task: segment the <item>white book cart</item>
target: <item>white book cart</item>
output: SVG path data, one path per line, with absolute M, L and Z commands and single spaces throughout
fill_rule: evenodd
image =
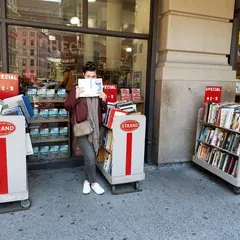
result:
M 104 169 L 102 164 L 98 162 L 97 165 L 99 169 L 111 185 L 113 194 L 117 194 L 136 191 L 141 191 L 140 187 L 139 182 L 145 179 L 144 166 L 145 142 L 145 136 L 146 120 L 145 116 L 141 115 L 129 115 L 125 116 L 118 116 L 114 117 L 113 125 L 113 129 L 108 131 L 113 131 L 113 142 L 111 154 L 112 154 L 112 159 L 110 167 L 111 169 L 110 173 L 105 170 Z M 125 184 L 127 183 L 133 183 L 135 188 L 134 190 L 130 191 L 125 191 L 119 192 L 115 190 L 117 185 Z

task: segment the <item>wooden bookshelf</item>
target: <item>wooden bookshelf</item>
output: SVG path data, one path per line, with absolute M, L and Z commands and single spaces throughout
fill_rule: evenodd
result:
M 31 120 L 32 125 L 34 123 L 65 123 L 69 121 L 69 119 L 38 119 L 34 120 Z
M 29 102 L 34 103 L 65 103 L 66 99 L 31 99 L 31 101 Z
M 56 138 L 52 139 L 48 138 L 50 139 L 46 139 L 32 140 L 33 145 L 34 144 L 47 143 L 62 142 L 69 141 L 69 138 Z

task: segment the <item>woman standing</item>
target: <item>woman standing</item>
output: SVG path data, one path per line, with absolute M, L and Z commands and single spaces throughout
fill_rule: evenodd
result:
M 82 89 L 75 85 L 70 92 L 64 106 L 66 110 L 71 112 L 71 123 L 74 125 L 85 121 L 89 121 L 93 129 L 91 134 L 79 137 L 76 137 L 76 141 L 82 151 L 84 155 L 85 169 L 85 180 L 83 186 L 83 194 L 89 194 L 92 188 L 95 193 L 99 194 L 103 194 L 104 190 L 97 181 L 96 176 L 96 155 L 98 151 L 99 147 L 100 128 L 102 124 L 102 114 L 106 113 L 107 109 L 106 95 L 102 92 L 99 97 L 84 98 L 80 98 L 80 94 L 84 92 Z M 88 79 L 91 78 L 97 78 L 96 73 L 96 66 L 93 62 L 89 62 L 85 65 L 84 72 L 84 78 Z

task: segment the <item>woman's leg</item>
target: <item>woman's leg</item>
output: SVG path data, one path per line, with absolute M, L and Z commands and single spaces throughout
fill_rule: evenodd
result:
M 84 137 L 80 137 L 76 138 L 76 140 L 80 148 L 84 155 L 85 171 L 85 180 L 87 180 L 91 183 L 95 183 L 96 181 L 96 154 L 94 150 L 93 145 L 88 141 L 88 137 L 86 136 L 82 136 Z

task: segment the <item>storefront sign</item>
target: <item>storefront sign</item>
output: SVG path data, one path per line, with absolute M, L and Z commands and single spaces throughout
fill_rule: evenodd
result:
M 208 102 L 211 103 L 220 103 L 221 99 L 222 90 L 222 86 L 206 86 L 205 91 L 204 103 Z
M 140 125 L 139 124 L 137 121 L 133 120 L 126 120 L 128 121 L 124 121 L 120 126 L 121 130 L 122 130 L 126 132 L 132 132 L 138 129 Z
M 0 73 L 0 99 L 2 99 L 2 100 L 6 98 L 12 97 L 18 95 L 19 91 L 18 75 L 14 74 L 12 74 Z
M 107 96 L 107 102 L 117 102 L 117 85 L 115 84 L 110 84 L 106 85 L 103 85 L 104 92 Z
M 10 134 L 14 132 L 16 129 L 15 125 L 11 123 L 7 122 L 0 122 L 0 136 L 5 136 Z

